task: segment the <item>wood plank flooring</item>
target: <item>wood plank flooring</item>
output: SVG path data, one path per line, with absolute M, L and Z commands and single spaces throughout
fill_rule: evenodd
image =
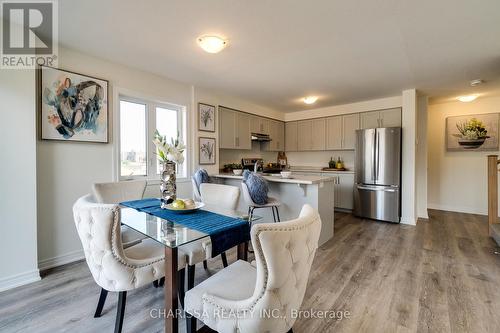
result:
M 487 218 L 482 216 L 430 210 L 430 218 L 419 222 L 416 227 L 361 220 L 348 214 L 336 214 L 335 237 L 319 249 L 316 256 L 302 308 L 308 310 L 349 311 L 349 318 L 333 319 L 299 318 L 294 326 L 295 332 L 500 332 L 500 256 L 495 253 L 500 250 L 488 236 Z M 113 332 L 117 295 L 110 293 L 101 318 L 94 319 L 93 315 L 100 290 L 92 279 L 84 261 L 45 271 L 42 281 L 0 293 L 0 332 Z M 128 293 L 123 332 L 162 332 L 163 320 L 152 318 L 150 314 L 163 307 L 163 290 L 148 286 Z M 197 283 L 222 268 L 221 260 L 212 260 L 206 272 L 201 265 L 196 270 Z M 235 250 L 229 254 L 229 262 L 235 261 Z M 181 333 L 185 326 L 181 320 Z

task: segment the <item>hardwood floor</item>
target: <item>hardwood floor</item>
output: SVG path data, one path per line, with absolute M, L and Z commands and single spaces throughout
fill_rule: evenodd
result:
M 342 319 L 299 318 L 293 328 L 295 333 L 306 332 L 500 332 L 500 256 L 494 253 L 499 250 L 488 236 L 487 218 L 483 216 L 437 211 L 430 211 L 430 220 L 418 222 L 416 227 L 366 221 L 341 213 L 336 214 L 335 238 L 318 249 L 302 309 L 349 311 L 349 316 Z M 101 318 L 92 318 L 100 291 L 92 279 L 85 263 L 79 262 L 45 272 L 41 282 L 0 293 L 0 332 L 113 332 L 117 295 L 110 293 Z M 163 308 L 163 290 L 148 286 L 128 293 L 124 332 L 162 332 L 163 320 L 150 317 L 150 312 Z M 220 259 L 209 263 L 209 272 L 198 266 L 196 276 L 198 281 L 222 268 Z M 235 250 L 228 255 L 230 263 L 235 260 Z M 181 333 L 185 323 L 181 320 Z

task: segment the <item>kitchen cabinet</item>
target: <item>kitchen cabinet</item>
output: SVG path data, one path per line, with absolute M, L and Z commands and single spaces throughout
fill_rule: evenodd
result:
M 251 150 L 251 133 L 250 128 L 251 120 L 251 116 L 245 113 L 240 112 L 220 107 L 219 110 L 219 145 L 221 149 L 236 149 Z
M 361 128 L 364 129 L 368 128 L 389 127 L 401 127 L 401 108 L 393 108 L 395 109 L 390 109 L 375 111 L 361 113 Z
M 349 115 L 330 117 L 326 119 L 326 150 L 351 149 L 355 149 L 355 132 L 359 127 L 359 114 L 349 114 Z
M 306 120 L 304 121 L 298 121 L 297 124 L 297 134 L 298 132 L 297 139 L 297 147 L 298 151 L 304 151 L 311 150 L 312 146 L 312 134 L 311 136 L 312 128 L 312 120 Z
M 339 209 L 348 210 L 353 210 L 354 181 L 354 173 L 345 173 L 339 172 L 337 173 L 322 173 L 321 176 L 331 177 L 335 177 L 334 186 L 334 207 Z
M 269 133 L 271 141 L 263 144 L 263 150 L 270 151 L 283 151 L 284 149 L 285 132 L 284 123 L 280 121 L 273 120 L 269 120 Z
M 342 116 L 342 149 L 355 149 L 356 135 L 356 130 L 358 130 L 360 125 L 359 114 L 351 114 Z
M 325 150 L 326 134 L 326 119 L 324 118 L 319 118 L 321 119 L 316 119 L 312 120 L 312 132 L 310 133 L 311 137 L 311 150 L 317 150 L 315 151 Z
M 326 150 L 325 149 L 326 125 L 326 121 L 323 117 L 319 119 L 307 120 L 297 122 L 297 138 L 298 142 L 297 145 L 298 151 Z
M 298 125 L 296 121 L 291 121 L 293 122 L 286 122 L 285 125 L 285 151 L 297 151 L 298 149 Z
M 343 135 L 342 130 L 342 116 L 331 117 L 327 118 L 326 123 L 327 132 L 326 143 L 326 149 L 331 150 L 342 149 L 342 139 Z
M 219 145 L 221 149 L 236 149 L 236 133 L 235 129 L 236 119 L 236 111 L 234 111 L 220 107 L 219 108 Z
M 250 121 L 251 134 L 252 133 L 265 134 L 270 135 L 270 124 L 271 120 L 262 117 L 256 116 L 251 116 Z

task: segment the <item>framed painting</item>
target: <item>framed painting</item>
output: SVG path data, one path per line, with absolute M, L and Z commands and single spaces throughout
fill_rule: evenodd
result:
M 198 121 L 199 126 L 198 127 L 200 131 L 213 132 L 215 132 L 215 117 L 216 113 L 215 110 L 215 106 L 203 103 L 198 103 L 198 115 L 199 123 Z
M 40 72 L 40 113 L 41 117 L 40 126 L 41 139 L 46 140 L 75 141 L 108 143 L 108 81 L 60 69 L 42 66 Z
M 446 117 L 446 147 L 448 151 L 481 151 L 498 150 L 499 144 L 499 113 L 492 113 L 488 114 L 480 114 Z
M 216 139 L 214 138 L 203 137 L 199 137 L 199 164 L 202 165 L 211 165 L 216 164 Z

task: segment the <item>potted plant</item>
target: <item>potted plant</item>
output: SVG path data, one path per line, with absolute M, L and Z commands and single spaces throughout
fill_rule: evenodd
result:
M 456 126 L 460 134 L 454 134 L 454 136 L 458 138 L 459 145 L 466 149 L 475 149 L 481 146 L 489 136 L 487 135 L 487 131 L 483 123 L 475 118 L 473 118 L 468 121 L 456 124 Z

